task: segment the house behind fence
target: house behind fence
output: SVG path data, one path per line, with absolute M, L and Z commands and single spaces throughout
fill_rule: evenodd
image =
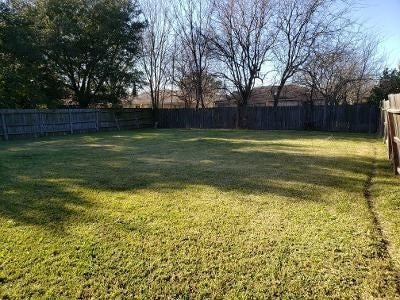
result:
M 294 84 L 288 84 L 283 87 L 280 96 L 278 106 L 299 106 L 303 105 L 311 100 L 310 90 L 306 87 Z M 160 91 L 160 109 L 196 108 L 196 101 L 186 94 L 182 94 L 179 90 L 175 91 L 170 89 L 164 89 Z M 256 107 L 274 106 L 274 96 L 278 86 L 270 85 L 268 86 L 262 86 L 254 87 L 250 97 L 248 100 L 248 106 L 251 107 L 258 106 Z M 204 100 L 205 108 L 219 107 L 217 108 L 230 107 L 236 107 L 236 100 L 235 98 L 239 96 L 236 92 L 232 95 L 223 93 L 216 91 L 211 91 Z M 152 104 L 151 97 L 149 92 L 143 92 L 136 96 L 127 98 L 122 101 L 123 107 L 147 108 L 151 108 Z M 313 93 L 312 102 L 316 105 L 324 105 L 324 98 L 319 93 Z
M 389 158 L 392 162 L 395 174 L 400 175 L 400 94 L 390 95 L 388 100 L 383 101 L 382 107 L 382 111 L 384 127 L 383 132 L 385 141 L 387 145 L 388 149 Z

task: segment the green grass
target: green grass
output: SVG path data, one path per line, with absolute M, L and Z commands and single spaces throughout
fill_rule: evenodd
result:
M 373 181 L 374 185 L 372 190 L 375 197 L 376 209 L 386 238 L 389 242 L 389 250 L 395 267 L 399 272 L 400 268 L 400 176 L 393 176 L 393 171 L 387 167 L 387 151 L 379 151 L 379 166 L 378 171 Z M 400 274 L 398 280 L 398 285 L 400 288 Z
M 382 140 L 368 135 L 304 132 L 196 130 L 148 130 L 61 137 L 0 143 L 0 298 L 180 298 L 353 298 L 400 298 L 396 281 L 400 258 L 400 227 L 399 180 L 390 173 Z M 364 196 L 367 179 L 372 174 L 373 206 L 369 206 Z M 382 247 L 382 238 L 389 239 L 388 253 Z

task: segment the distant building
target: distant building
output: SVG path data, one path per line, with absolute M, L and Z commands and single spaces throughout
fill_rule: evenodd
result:
M 297 106 L 302 105 L 309 100 L 309 90 L 305 87 L 300 86 L 298 85 L 291 84 L 284 86 L 277 106 Z M 262 86 L 260 87 L 255 87 L 249 100 L 248 106 L 274 106 L 274 93 L 277 87 L 273 86 Z M 236 99 L 233 97 L 226 97 L 228 98 L 215 102 L 215 107 L 230 107 L 236 105 Z M 322 96 L 318 98 L 313 101 L 314 104 L 323 104 Z
M 189 99 L 185 99 L 184 95 L 180 91 L 172 90 L 165 90 L 161 92 L 160 99 L 160 108 L 167 108 L 165 109 L 172 108 L 194 108 L 196 105 L 194 98 Z M 128 108 L 151 108 L 152 106 L 150 92 L 143 92 L 138 95 L 133 97 L 130 97 L 122 101 L 123 107 Z M 206 107 L 213 107 L 215 100 L 207 97 L 205 104 Z
M 305 87 L 292 84 L 284 86 L 277 106 L 299 106 L 309 101 L 309 90 Z M 182 99 L 184 98 L 179 91 L 166 90 L 161 93 L 160 108 L 176 108 L 195 107 L 194 99 Z M 276 89 L 276 86 L 264 86 L 260 87 L 255 87 L 249 100 L 248 106 L 274 106 L 274 99 L 273 94 Z M 136 96 L 128 98 L 122 101 L 123 107 L 130 108 L 152 108 L 150 92 L 143 92 Z M 207 101 L 206 107 L 236 107 L 236 99 L 232 96 L 223 96 L 222 94 L 214 96 L 214 99 L 206 99 Z M 323 104 L 323 100 L 321 96 L 317 99 L 313 99 L 313 103 L 317 105 Z
M 171 90 L 165 90 L 161 92 L 160 99 L 160 108 L 185 108 L 185 102 L 179 96 L 179 92 Z M 143 92 L 138 95 L 133 97 L 130 97 L 122 101 L 123 107 L 128 108 L 151 108 L 152 106 L 151 97 L 149 92 Z

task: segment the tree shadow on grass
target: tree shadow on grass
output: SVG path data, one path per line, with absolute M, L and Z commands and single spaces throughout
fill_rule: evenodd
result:
M 64 222 L 72 216 L 80 212 L 83 207 L 88 208 L 92 205 L 90 202 L 65 188 L 60 182 L 60 177 L 56 180 L 48 178 L 43 178 L 39 179 L 23 176 L 13 179 L 14 185 L 7 184 L 2 186 L 0 193 L 0 214 L 4 215 L 11 219 L 14 225 L 25 224 L 37 225 L 45 227 L 50 230 L 60 232 L 64 232 Z
M 136 134 L 94 135 L 88 139 L 86 135 L 75 140 L 70 137 L 64 141 L 60 138 L 54 143 L 42 143 L 35 141 L 28 153 L 25 145 L 20 151 L 6 152 L 6 160 L 2 162 L 5 167 L 0 175 L 3 182 L 0 194 L 0 213 L 20 223 L 38 225 L 51 229 L 62 231 L 64 223 L 72 216 L 83 214 L 85 209 L 90 209 L 94 202 L 75 192 L 71 187 L 79 187 L 104 192 L 134 192 L 140 189 L 148 189 L 163 192 L 183 189 L 193 185 L 210 186 L 222 192 L 234 192 L 243 196 L 244 202 L 247 195 L 268 194 L 285 198 L 290 201 L 311 201 L 315 202 L 328 201 L 324 196 L 325 189 L 330 188 L 349 193 L 361 193 L 365 174 L 371 168 L 372 158 L 362 157 L 325 156 L 311 153 L 312 147 L 296 144 L 296 137 L 303 139 L 308 136 L 297 132 L 264 134 L 253 132 L 211 131 L 145 131 L 144 135 Z M 319 139 L 330 134 L 316 133 L 310 138 Z M 17 166 L 9 167 L 6 163 L 19 159 Z M 335 139 L 346 140 L 347 135 L 334 135 Z M 364 137 L 359 141 L 367 141 Z
M 313 184 L 352 191 L 358 184 L 363 182 L 364 178 L 359 179 L 354 178 L 353 174 L 365 174 L 371 166 L 372 158 L 356 157 L 351 158 L 338 156 L 332 157 L 312 154 L 303 146 L 285 143 L 276 143 L 264 145 L 262 151 L 255 149 L 247 149 L 246 147 L 254 143 L 231 141 L 225 139 L 202 138 L 198 139 L 184 139 L 179 142 L 180 148 L 164 146 L 167 151 L 161 152 L 146 151 L 145 154 L 128 156 L 124 153 L 105 160 L 99 161 L 97 167 L 110 171 L 103 173 L 103 180 L 99 184 L 91 180 L 90 176 L 81 178 L 86 185 L 101 189 L 115 191 L 122 191 L 126 190 L 161 185 L 167 188 L 171 185 L 176 188 L 194 184 L 213 186 L 225 190 L 239 190 L 246 193 L 269 192 L 273 189 L 273 181 L 282 183 L 277 191 L 272 191 L 284 197 L 289 189 L 285 189 L 284 183 L 294 182 L 306 184 Z M 124 174 L 129 176 L 118 177 L 117 174 Z M 86 167 L 91 168 L 89 162 Z

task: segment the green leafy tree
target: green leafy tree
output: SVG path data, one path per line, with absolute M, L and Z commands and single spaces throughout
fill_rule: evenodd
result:
M 383 100 L 388 99 L 388 94 L 396 94 L 400 93 L 400 70 L 392 69 L 394 70 L 385 69 L 379 81 L 379 84 L 372 89 L 372 92 L 370 97 L 370 101 L 375 103 L 379 103 Z
M 62 82 L 58 79 L 56 75 L 47 65 L 43 57 L 40 46 L 36 43 L 37 35 L 30 13 L 29 6 L 23 2 L 12 1 L 14 2 L 0 3 L 0 108 L 21 108 L 52 107 L 57 106 L 65 93 Z
M 40 41 L 43 46 L 45 56 L 48 63 L 64 81 L 65 85 L 73 94 L 74 99 L 78 102 L 81 107 L 86 107 L 101 104 L 116 104 L 120 98 L 128 94 L 129 90 L 139 81 L 140 73 L 134 68 L 139 50 L 141 32 L 145 24 L 139 20 L 140 12 L 135 3 L 129 0 L 38 0 L 36 7 L 36 25 L 40 33 Z

